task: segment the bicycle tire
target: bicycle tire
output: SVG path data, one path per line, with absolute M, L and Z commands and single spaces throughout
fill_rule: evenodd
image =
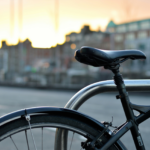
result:
M 37 128 L 41 128 L 40 130 L 43 132 L 42 130 L 48 127 L 48 130 L 50 127 L 57 128 L 66 129 L 69 131 L 73 132 L 73 134 L 76 133 L 80 136 L 82 136 L 90 140 L 89 137 L 96 137 L 100 131 L 93 126 L 89 125 L 83 120 L 82 120 L 75 118 L 69 117 L 65 115 L 55 114 L 52 115 L 48 114 L 39 114 L 37 115 L 31 115 L 31 119 L 30 123 L 32 128 L 32 132 L 34 132 L 34 136 L 35 138 L 39 138 L 34 131 L 35 130 L 39 133 L 41 131 L 37 131 Z M 19 134 L 18 140 L 20 141 L 21 140 L 20 135 L 22 133 L 24 134 L 24 138 L 23 136 L 24 140 L 26 138 L 26 146 L 29 149 L 33 147 L 33 143 L 29 144 L 30 141 L 32 141 L 31 139 L 32 135 L 29 139 L 29 135 L 28 132 L 30 131 L 29 129 L 29 125 L 25 117 L 21 117 L 21 118 L 8 122 L 4 124 L 0 127 L 0 139 L 1 143 L 5 143 L 6 140 L 11 139 L 10 141 L 14 147 L 18 147 L 15 149 L 19 150 L 19 148 L 20 144 L 21 144 L 21 149 L 23 150 L 24 147 L 23 147 L 21 143 L 20 142 L 19 145 L 16 141 L 16 136 Z M 108 150 L 118 150 L 121 148 L 117 146 L 117 144 L 113 144 Z M 104 137 L 103 135 L 102 142 L 103 144 L 106 143 L 109 138 L 109 135 L 105 135 Z M 3 144 L 1 149 L 6 150 L 11 148 L 8 148 L 7 141 L 6 143 L 6 148 L 2 148 L 5 146 Z M 49 147 L 45 149 L 53 148 L 49 145 L 48 146 L 44 146 L 44 148 L 47 147 Z M 38 146 L 36 147 L 40 147 L 39 144 L 39 142 L 37 142 Z M 83 142 L 86 140 L 84 139 L 85 140 L 80 140 Z M 25 135 L 27 132 L 27 138 Z M 43 138 L 42 140 L 41 138 L 41 144 L 42 142 Z M 74 148 L 77 149 L 77 146 Z M 47 134 L 47 130 L 45 133 Z M 80 141 L 79 144 L 81 144 Z M 14 139 L 12 138 L 15 138 L 15 140 Z M 70 149 L 73 150 L 74 150 L 74 149 Z

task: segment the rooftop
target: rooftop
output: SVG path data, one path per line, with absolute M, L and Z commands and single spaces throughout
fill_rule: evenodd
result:
M 112 20 L 108 23 L 107 28 L 114 27 L 120 25 L 127 25 L 133 23 L 139 23 L 147 21 L 150 22 L 150 19 L 142 19 L 144 20 L 140 20 L 128 22 L 117 24 L 115 24 Z

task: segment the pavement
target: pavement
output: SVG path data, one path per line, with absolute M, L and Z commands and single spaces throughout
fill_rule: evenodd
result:
M 68 101 L 77 91 L 72 91 L 52 90 L 32 89 L 22 88 L 4 87 L 0 87 L 0 116 L 4 115 L 13 111 L 14 111 L 25 108 L 39 106 L 51 106 L 64 107 L 65 105 Z M 88 115 L 100 121 L 111 121 L 113 115 L 113 126 L 117 126 L 121 124 L 126 121 L 126 120 L 120 101 L 115 98 L 116 93 L 106 93 L 104 94 L 100 94 L 95 96 L 91 98 L 79 108 L 78 112 L 79 111 Z M 150 105 L 150 93 L 129 93 L 130 98 L 131 102 L 137 104 Z M 149 137 L 150 130 L 149 126 L 150 124 L 150 120 L 147 120 L 139 126 L 140 131 L 146 148 L 148 150 L 150 146 Z M 121 140 L 129 150 L 135 150 L 135 148 L 130 132 L 127 132 L 121 139 Z M 11 146 L 7 146 L 7 148 L 5 149 L 12 150 Z M 5 150 L 2 145 L 0 145 L 0 149 L 4 149 Z M 73 150 L 78 149 L 75 145 Z M 53 137 L 54 135 L 54 130 L 53 132 Z

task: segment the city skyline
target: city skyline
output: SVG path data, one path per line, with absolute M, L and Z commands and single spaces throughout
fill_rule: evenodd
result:
M 118 23 L 136 20 L 150 18 L 149 10 L 150 2 L 147 0 L 142 0 L 144 1 L 138 0 L 135 4 L 135 0 L 131 1 L 131 0 L 126 1 L 124 0 L 114 0 L 112 4 L 110 0 L 103 1 L 101 0 L 86 1 L 84 0 L 81 1 L 77 0 L 70 0 L 72 1 L 64 0 L 57 0 L 58 6 L 58 28 L 56 32 L 56 17 L 55 19 L 56 13 L 55 9 L 56 1 L 54 0 L 49 0 L 51 1 L 45 0 L 42 1 L 38 0 L 31 0 L 33 1 L 25 0 L 7 0 L 3 1 L 0 1 L 1 22 L 0 25 L 0 41 L 6 40 L 8 44 L 17 44 L 19 40 L 23 41 L 28 38 L 32 43 L 33 47 L 50 47 L 55 45 L 58 43 L 60 44 L 64 42 L 65 38 L 65 35 L 71 32 L 79 32 L 82 26 L 86 24 L 90 25 L 92 30 L 96 30 L 100 29 L 104 31 L 107 25 L 110 20 L 114 20 L 114 22 Z M 22 10 L 20 6 L 22 1 Z M 13 6 L 13 10 L 12 8 L 11 4 Z M 10 3 L 14 2 L 14 4 Z

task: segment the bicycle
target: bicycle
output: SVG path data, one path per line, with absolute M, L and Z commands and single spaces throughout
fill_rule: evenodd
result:
M 90 65 L 98 67 L 103 66 L 107 69 L 111 70 L 114 74 L 114 80 L 119 93 L 116 98 L 121 100 L 122 105 L 127 119 L 127 121 L 112 131 L 108 128 L 112 126 L 112 122 L 100 122 L 86 115 L 76 111 L 64 108 L 50 107 L 43 107 L 29 108 L 17 111 L 6 115 L 1 117 L 0 120 L 1 125 L 0 130 L 0 141 L 6 144 L 6 150 L 7 148 L 7 141 L 10 140 L 14 148 L 18 150 L 19 146 L 17 145 L 16 140 L 19 140 L 20 144 L 22 141 L 21 149 L 37 149 L 42 148 L 48 149 L 51 147 L 45 147 L 44 143 L 47 142 L 49 145 L 50 139 L 44 139 L 44 133 L 47 134 L 47 130 L 54 128 L 57 128 L 56 132 L 54 148 L 56 150 L 67 150 L 67 142 L 70 141 L 69 149 L 73 149 L 72 146 L 73 137 L 70 137 L 69 131 L 73 132 L 73 136 L 75 136 L 75 133 L 82 136 L 81 140 L 77 140 L 74 142 L 79 142 L 77 146 L 75 146 L 75 149 L 96 150 L 107 150 L 105 149 L 114 150 L 126 150 L 126 148 L 123 144 L 119 139 L 128 131 L 131 130 L 132 136 L 134 140 L 136 148 L 139 150 L 145 150 L 141 135 L 139 132 L 138 125 L 150 117 L 150 106 L 144 106 L 132 104 L 129 99 L 123 79 L 119 71 L 120 63 L 122 63 L 128 59 L 145 59 L 146 57 L 143 52 L 136 50 L 116 51 L 112 51 L 100 50 L 95 48 L 87 47 L 83 47 L 75 52 L 75 57 L 79 62 Z M 83 96 L 87 98 L 97 93 L 94 91 L 93 93 L 88 91 L 87 95 L 84 92 Z M 138 116 L 134 116 L 133 109 L 139 112 Z M 80 105 L 75 105 L 76 110 Z M 31 136 L 29 138 L 29 132 L 31 132 Z M 40 134 L 41 138 L 42 139 L 38 139 Z M 68 104 L 72 106 L 72 103 Z M 22 135 L 24 139 L 21 139 Z M 78 94 L 74 96 L 78 96 Z

